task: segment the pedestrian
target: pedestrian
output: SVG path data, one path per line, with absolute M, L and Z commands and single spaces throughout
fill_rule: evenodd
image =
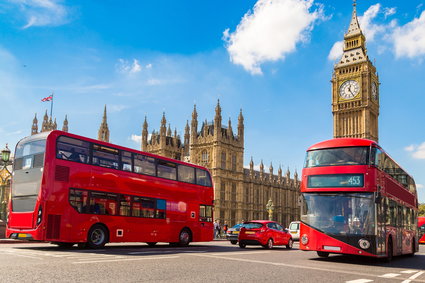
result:
M 218 220 L 215 220 L 214 223 L 214 227 L 213 225 L 214 229 L 214 238 L 215 238 L 219 237 L 217 236 L 219 223 L 218 224 Z
M 223 227 L 223 231 L 225 236 L 226 236 L 228 228 L 227 220 L 226 222 L 225 220 Z
M 220 238 L 221 238 L 221 229 L 220 220 L 217 220 L 217 237 Z

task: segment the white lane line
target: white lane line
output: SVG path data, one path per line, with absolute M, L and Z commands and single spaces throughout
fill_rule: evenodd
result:
M 247 252 L 227 252 L 217 253 L 213 253 L 211 254 L 215 256 L 228 255 L 239 255 L 256 254 L 261 254 L 270 253 L 270 251 L 254 251 L 250 252 L 246 251 Z
M 30 258 L 34 259 L 43 260 L 43 258 L 32 256 L 25 255 L 14 253 L 4 253 L 6 254 L 15 256 L 20 257 Z
M 147 257 L 129 258 L 118 259 L 104 260 L 91 261 L 87 261 L 71 262 L 74 264 L 78 264 L 97 263 L 118 262 L 121 261 L 130 261 L 145 260 L 149 260 L 168 259 L 172 259 L 180 257 L 178 256 L 163 256 L 159 257 Z
M 345 274 L 356 275 L 363 277 L 365 276 L 368 277 L 379 277 L 381 276 L 371 274 L 369 273 L 355 272 L 343 270 L 330 269 L 324 268 L 315 267 L 307 266 L 301 266 L 299 265 L 271 262 L 257 260 L 253 260 L 240 258 L 234 258 L 222 256 L 217 256 L 206 254 L 190 254 L 193 256 L 207 257 L 212 258 L 228 260 L 232 261 L 236 261 L 252 263 L 259 264 L 265 264 L 277 266 L 281 266 L 295 268 L 320 271 L 326 272 L 337 273 Z M 425 280 L 416 280 L 419 282 L 425 282 Z
M 410 282 L 418 277 L 424 273 L 425 273 L 424 271 L 421 271 L 413 275 L 406 280 L 402 281 L 402 283 L 410 283 Z
M 378 277 L 385 278 L 394 278 L 401 275 L 402 274 L 394 273 L 389 273 L 385 274 Z
M 418 272 L 418 270 L 406 270 L 399 272 L 402 273 L 409 274 Z
M 374 280 L 366 279 L 358 279 L 356 280 L 346 281 L 346 283 L 364 283 L 371 282 Z

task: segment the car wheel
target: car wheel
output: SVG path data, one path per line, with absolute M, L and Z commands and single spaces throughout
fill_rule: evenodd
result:
M 234 245 L 236 245 L 238 241 L 234 240 L 231 240 L 230 243 Z
M 317 251 L 317 255 L 320 257 L 324 257 L 325 258 L 329 256 L 329 252 L 327 252 Z
M 191 240 L 191 235 L 189 230 L 188 229 L 184 229 L 180 232 L 178 245 L 183 247 L 188 246 Z
M 267 242 L 267 244 L 263 246 L 264 248 L 268 249 L 272 249 L 273 247 L 273 240 L 270 238 Z
M 155 246 L 157 243 L 158 242 L 147 242 L 147 244 L 151 247 Z
M 97 225 L 93 225 L 91 229 L 89 230 L 87 242 L 88 247 L 95 249 L 102 248 L 108 241 L 108 232 L 106 228 L 102 225 L 96 224 Z
M 245 248 L 246 246 L 246 244 L 244 243 L 239 243 L 239 247 L 241 248 Z
M 287 249 L 292 249 L 293 244 L 293 240 L 291 239 L 289 239 L 288 244 L 286 246 Z

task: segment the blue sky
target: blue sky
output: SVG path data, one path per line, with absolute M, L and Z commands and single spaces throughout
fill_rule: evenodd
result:
M 54 90 L 55 96 L 53 115 L 61 128 L 64 117 L 68 115 L 70 132 L 96 138 L 104 108 L 107 104 L 111 142 L 133 148 L 140 148 L 139 138 L 145 114 L 149 124 L 149 131 L 158 130 L 163 111 L 171 127 L 181 135 L 196 103 L 200 121 L 213 120 L 215 103 L 220 99 L 224 125 L 230 119 L 235 130 L 240 108 L 245 118 L 245 149 L 244 164 L 248 165 L 251 155 L 257 167 L 262 160 L 266 168 L 272 163 L 276 173 L 278 167 L 301 171 L 306 148 L 312 144 L 332 137 L 331 88 L 330 81 L 334 64 L 341 54 L 340 43 L 349 25 L 353 1 L 257 0 L 178 1 L 174 0 L 139 1 L 134 0 L 122 1 L 100 0 L 95 1 L 3 0 L 0 4 L 0 99 L 1 103 L 0 146 L 8 143 L 12 148 L 19 139 L 29 134 L 34 113 L 40 121 L 51 104 L 39 102 Z M 366 35 L 369 58 L 376 64 L 381 84 L 379 128 L 380 144 L 417 180 L 420 202 L 425 202 L 425 113 L 425 1 L 370 1 L 358 0 L 357 7 L 361 28 Z

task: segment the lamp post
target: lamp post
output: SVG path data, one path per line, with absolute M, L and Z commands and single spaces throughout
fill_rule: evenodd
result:
M 266 205 L 266 209 L 268 213 L 269 220 L 273 220 L 273 217 L 274 205 L 271 199 L 269 199 L 268 203 Z
M 11 152 L 6 143 L 6 147 L 1 151 L 1 158 L 0 163 L 1 167 L 0 172 L 0 182 L 1 187 L 0 194 L 0 220 L 6 221 L 7 209 L 7 205 L 9 200 L 9 196 L 7 191 L 6 190 L 10 183 L 11 172 L 9 171 L 7 167 L 13 163 L 10 160 L 10 156 Z

